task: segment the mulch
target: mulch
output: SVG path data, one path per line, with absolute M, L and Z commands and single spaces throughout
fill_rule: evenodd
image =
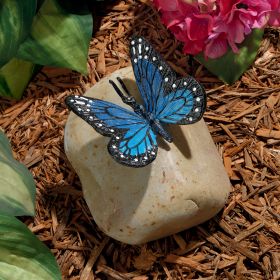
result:
M 126 0 L 100 8 L 101 16 L 90 44 L 88 63 L 89 75 L 84 77 L 72 70 L 44 67 L 29 85 L 22 99 L 18 102 L 0 99 L 0 125 L 10 139 L 15 157 L 26 165 L 34 176 L 37 188 L 35 217 L 22 218 L 25 223 L 51 250 L 58 262 L 64 279 L 115 279 L 119 280 L 174 279 L 280 279 L 280 117 L 280 48 L 279 29 L 266 29 L 256 61 L 237 82 L 230 86 L 223 83 L 190 57 L 182 54 L 182 46 L 163 26 L 156 11 L 152 8 L 148 1 L 142 0 L 138 1 Z M 65 155 L 63 145 L 64 128 L 69 112 L 64 103 L 65 97 L 71 94 L 82 94 L 103 77 L 123 67 L 130 65 L 128 50 L 129 37 L 134 33 L 140 34 L 148 38 L 179 75 L 191 74 L 205 86 L 208 98 L 207 110 L 204 117 L 232 183 L 232 191 L 226 205 L 218 215 L 204 224 L 162 239 L 137 246 L 123 244 L 104 235 L 95 224 L 83 197 L 80 181 Z

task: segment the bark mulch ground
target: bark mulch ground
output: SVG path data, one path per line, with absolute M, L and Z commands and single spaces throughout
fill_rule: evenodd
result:
M 176 279 L 280 279 L 280 144 L 280 47 L 279 30 L 273 29 L 266 30 L 257 58 L 252 66 L 237 82 L 230 86 L 226 85 L 193 60 L 181 52 L 182 46 L 162 25 L 158 15 L 146 0 L 136 1 L 126 0 L 106 8 L 91 42 L 88 61 L 89 76 L 84 77 L 70 70 L 45 67 L 29 85 L 23 98 L 18 102 L 1 99 L 0 110 L 1 114 L 0 125 L 11 141 L 15 157 L 26 165 L 32 172 L 37 183 L 36 214 L 35 218 L 25 218 L 24 222 L 51 250 L 56 257 L 64 279 L 115 279 L 119 280 Z M 64 126 L 69 112 L 64 103 L 65 97 L 71 94 L 82 94 L 104 76 L 130 64 L 128 49 L 129 37 L 134 33 L 140 34 L 148 38 L 151 42 L 177 72 L 182 75 L 191 74 L 205 86 L 208 97 L 208 106 L 204 117 L 232 183 L 232 192 L 225 207 L 216 217 L 201 225 L 166 238 L 139 246 L 126 245 L 107 237 L 98 229 L 84 201 L 80 181 L 65 156 L 63 145 Z

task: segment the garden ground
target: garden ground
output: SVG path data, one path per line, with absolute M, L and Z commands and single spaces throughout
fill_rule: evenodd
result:
M 136 280 L 157 279 L 280 279 L 280 273 L 280 138 L 280 47 L 279 30 L 267 28 L 255 64 L 236 82 L 230 86 L 224 84 L 195 61 L 182 53 L 181 46 L 160 22 L 157 12 L 153 10 L 147 0 L 139 1 L 122 1 L 113 6 L 107 6 L 91 41 L 88 62 L 89 75 L 85 77 L 71 70 L 44 67 L 29 85 L 23 98 L 18 102 L 1 99 L 0 109 L 1 115 L 0 124 L 11 141 L 15 157 L 26 165 L 31 171 L 36 181 L 37 189 L 35 218 L 23 218 L 25 223 L 51 250 L 56 257 L 64 279 L 79 279 L 83 280 L 98 279 L 132 279 Z M 63 131 L 69 112 L 64 103 L 65 97 L 71 94 L 81 95 L 103 77 L 130 64 L 128 49 L 129 37 L 134 33 L 146 36 L 179 75 L 191 74 L 205 86 L 209 102 L 204 118 L 223 161 L 232 183 L 232 191 L 227 203 L 218 215 L 204 224 L 163 239 L 139 246 L 126 245 L 105 236 L 96 226 L 84 200 L 80 182 L 65 155 L 63 147 Z

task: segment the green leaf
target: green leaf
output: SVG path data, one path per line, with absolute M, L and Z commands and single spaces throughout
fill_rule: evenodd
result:
M 34 215 L 35 186 L 35 183 L 33 179 L 32 175 L 25 166 L 14 159 L 12 155 L 12 151 L 8 139 L 2 131 L 0 131 L 0 213 L 2 214 L 15 216 L 26 215 Z
M 31 78 L 38 72 L 41 67 L 30 62 L 14 58 L 5 65 L 0 69 L 0 95 L 9 98 L 20 99 L 23 93 Z
M 17 56 L 22 59 L 30 61 L 36 64 L 70 68 L 85 74 L 87 73 L 87 59 L 89 43 L 92 33 L 93 22 L 90 14 L 79 15 L 67 13 L 55 0 L 45 0 L 36 16 L 32 26 L 31 34 L 20 47 Z
M 19 46 L 29 33 L 32 25 L 33 18 L 36 12 L 36 0 L 1 0 L 0 5 L 0 67 L 7 63 L 17 52 Z
M 60 271 L 54 257 L 46 246 L 39 240 L 32 233 L 26 226 L 14 217 L 5 216 L 0 214 L 0 280 L 55 280 L 61 279 Z
M 208 70 L 219 77 L 223 81 L 230 84 L 235 82 L 247 69 L 254 61 L 263 35 L 263 30 L 259 29 L 254 29 L 253 31 L 244 41 L 239 47 L 239 54 L 234 54 L 231 49 L 223 56 L 219 58 L 215 59 L 209 59 L 205 60 L 202 54 L 195 56 L 195 59 L 205 66 Z

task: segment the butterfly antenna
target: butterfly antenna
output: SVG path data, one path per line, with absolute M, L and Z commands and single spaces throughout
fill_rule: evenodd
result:
M 142 105 L 137 104 L 135 99 L 129 92 L 123 81 L 118 77 L 117 78 L 117 79 L 121 85 L 123 90 L 126 92 L 127 96 L 125 96 L 118 86 L 117 86 L 115 82 L 111 80 L 109 80 L 109 82 L 114 88 L 117 93 L 121 98 L 124 103 L 128 105 L 133 109 L 135 113 L 142 115 L 144 114 L 143 107 Z
M 123 89 L 126 93 L 128 96 L 132 96 L 131 95 L 129 91 L 123 81 L 120 77 L 118 77 L 116 78 L 121 85 Z
M 121 98 L 124 103 L 130 106 L 134 109 L 136 105 L 136 103 L 134 97 L 130 95 L 130 94 L 122 81 L 120 82 L 123 89 L 128 95 L 129 96 L 125 96 L 118 86 L 117 86 L 115 82 L 111 80 L 109 80 L 109 82 L 114 88 L 117 93 Z
M 121 98 L 123 101 L 124 103 L 126 99 L 126 97 L 119 88 L 114 81 L 110 80 L 109 81 L 109 82 L 113 87 L 117 93 Z

